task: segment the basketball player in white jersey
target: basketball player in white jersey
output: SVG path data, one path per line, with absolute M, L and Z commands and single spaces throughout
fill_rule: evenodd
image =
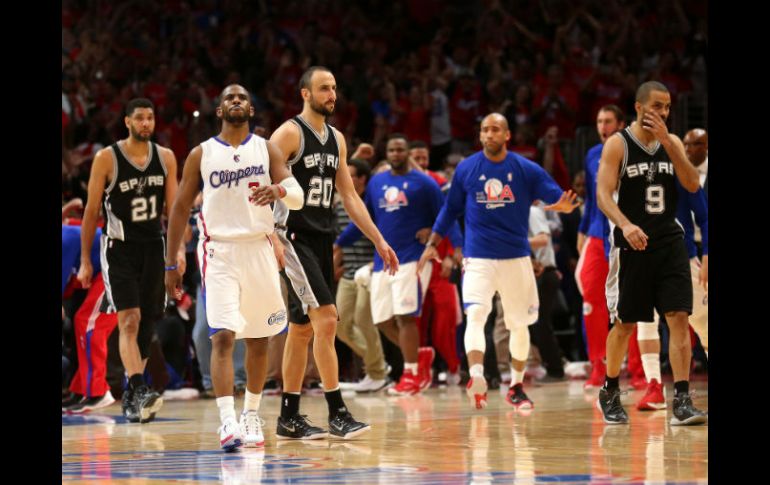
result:
M 269 237 L 274 227 L 270 203 L 280 199 L 293 211 L 303 206 L 303 191 L 286 167 L 281 150 L 262 138 L 250 133 L 248 121 L 254 113 L 248 90 L 234 83 L 223 90 L 216 114 L 222 121 L 221 132 L 193 149 L 186 160 L 182 179 L 169 221 L 166 284 L 168 295 L 175 295 L 181 286 L 181 276 L 173 268 L 173 257 L 181 241 L 194 199 L 201 190 L 203 201 L 200 217 L 199 264 L 202 274 L 203 298 L 212 341 L 211 376 L 221 420 L 220 447 L 231 452 L 240 446 L 262 446 L 264 442 L 258 411 L 267 370 L 268 337 L 280 333 L 288 322 L 280 289 L 279 270 Z M 234 409 L 232 353 L 235 339 L 246 339 L 247 386 L 243 411 L 238 424 Z

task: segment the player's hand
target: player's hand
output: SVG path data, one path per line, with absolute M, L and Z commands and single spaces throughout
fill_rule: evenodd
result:
M 393 275 L 398 271 L 399 264 L 398 257 L 390 246 L 383 239 L 380 244 L 376 245 L 376 249 L 382 260 L 384 265 L 383 270 L 388 272 L 388 274 Z
M 280 269 L 285 269 L 285 247 L 276 233 L 270 234 L 270 239 L 273 244 L 273 249 L 276 260 Z
M 182 297 L 183 292 L 181 287 L 182 279 L 182 275 L 178 271 L 174 270 L 165 271 L 165 275 L 164 280 L 167 294 L 170 299 L 177 300 Z
M 633 249 L 638 250 L 643 250 L 647 248 L 648 236 L 638 226 L 629 223 L 621 228 L 625 238 Z
M 249 201 L 254 204 L 260 206 L 264 206 L 282 198 L 282 191 L 280 186 L 276 184 L 272 184 L 270 185 L 265 185 L 257 187 L 251 187 L 251 194 L 249 197 Z
M 703 255 L 702 259 L 699 276 L 699 284 L 704 287 L 704 291 L 708 292 L 708 255 Z
M 440 276 L 443 278 L 449 278 L 455 266 L 455 263 L 452 257 L 446 256 L 441 263 L 441 267 Z
M 419 276 L 426 263 L 431 260 L 441 263 L 438 253 L 437 249 L 434 245 L 430 245 L 425 248 L 417 264 L 417 269 L 416 271 Z
M 541 276 L 543 274 L 544 270 L 544 265 L 537 260 L 533 258 L 532 263 L 534 274 L 536 278 Z
M 423 228 L 418 231 L 417 232 L 415 236 L 418 241 L 423 245 L 427 243 L 429 238 L 432 231 L 433 230 L 429 227 L 425 228 Z
M 546 210 L 568 213 L 570 213 L 581 204 L 577 200 L 577 194 L 570 190 L 566 190 L 568 191 L 563 192 L 561 196 L 557 202 L 553 204 L 542 207 Z
M 669 133 L 666 125 L 661 116 L 654 112 L 650 111 L 645 111 L 642 121 L 642 128 L 646 131 L 652 133 L 659 142 L 663 143 L 669 139 Z
M 90 260 L 82 260 L 78 271 L 77 278 L 81 285 L 84 289 L 90 288 L 93 274 L 93 268 Z

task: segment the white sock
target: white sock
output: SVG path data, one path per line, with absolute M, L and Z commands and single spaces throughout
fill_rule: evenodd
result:
M 262 394 L 254 394 L 250 392 L 246 388 L 243 411 L 258 411 L 261 400 Z
M 475 364 L 470 367 L 469 371 L 471 377 L 484 377 L 484 368 L 483 364 Z
M 660 359 L 658 353 L 646 353 L 641 355 L 642 364 L 648 383 L 653 379 L 656 379 L 658 383 L 661 383 L 660 363 Z
M 404 370 L 406 371 L 410 371 L 415 377 L 418 373 L 418 363 L 406 363 L 405 361 L 404 366 Z
M 234 419 L 236 418 L 234 404 L 234 396 L 224 396 L 216 399 L 216 402 L 219 409 L 221 422 L 224 424 L 226 420 L 230 418 Z
M 525 370 L 519 371 L 512 367 L 511 368 L 511 387 L 519 383 L 522 383 L 524 378 Z

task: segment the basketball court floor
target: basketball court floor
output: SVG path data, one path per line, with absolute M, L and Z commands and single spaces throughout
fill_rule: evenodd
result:
M 594 404 L 597 391 L 583 391 L 583 380 L 526 389 L 536 408 L 525 415 L 504 402 L 504 390 L 490 392 L 488 408 L 478 411 L 471 408 L 461 387 L 431 389 L 419 396 L 391 397 L 382 392 L 371 395 L 342 394 L 355 417 L 372 424 L 372 431 L 355 440 L 277 441 L 274 428 L 279 411 L 279 397 L 263 397 L 260 415 L 266 421 L 264 449 L 243 449 L 235 453 L 222 453 L 218 441 L 218 411 L 214 400 L 167 401 L 155 421 L 147 424 L 128 424 L 120 415 L 120 403 L 86 416 L 62 416 L 62 482 L 97 484 L 259 483 L 336 484 L 344 483 L 381 484 L 481 484 L 502 483 L 525 485 L 552 483 L 575 485 L 623 485 L 701 484 L 708 483 L 708 426 L 669 427 L 672 386 L 667 384 L 669 407 L 666 411 L 640 412 L 633 407 L 643 391 L 630 391 L 622 399 L 631 421 L 630 426 L 606 426 Z M 300 409 L 316 424 L 326 428 L 326 404 L 323 396 L 303 396 Z M 693 382 L 695 406 L 708 410 L 707 382 Z M 242 399 L 235 399 L 238 414 L 242 408 Z

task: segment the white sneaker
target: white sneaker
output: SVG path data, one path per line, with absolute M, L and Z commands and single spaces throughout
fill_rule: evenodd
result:
M 116 401 L 109 390 L 101 397 L 88 399 L 89 398 L 84 398 L 81 402 L 73 406 L 67 408 L 66 412 L 70 414 L 84 414 L 97 409 L 108 407 Z
M 220 434 L 220 447 L 227 452 L 233 451 L 242 445 L 243 442 L 241 428 L 237 421 L 233 418 L 228 418 L 222 426 L 218 430 Z
M 382 389 L 387 385 L 388 381 L 387 379 L 380 379 L 374 380 L 367 374 L 357 385 L 353 387 L 354 391 L 362 393 L 370 392 L 374 392 L 378 391 Z
M 252 410 L 250 411 L 245 411 L 241 414 L 240 423 L 241 432 L 244 439 L 244 447 L 258 447 L 264 445 L 264 437 L 262 429 L 263 420 L 258 416 L 257 411 Z

